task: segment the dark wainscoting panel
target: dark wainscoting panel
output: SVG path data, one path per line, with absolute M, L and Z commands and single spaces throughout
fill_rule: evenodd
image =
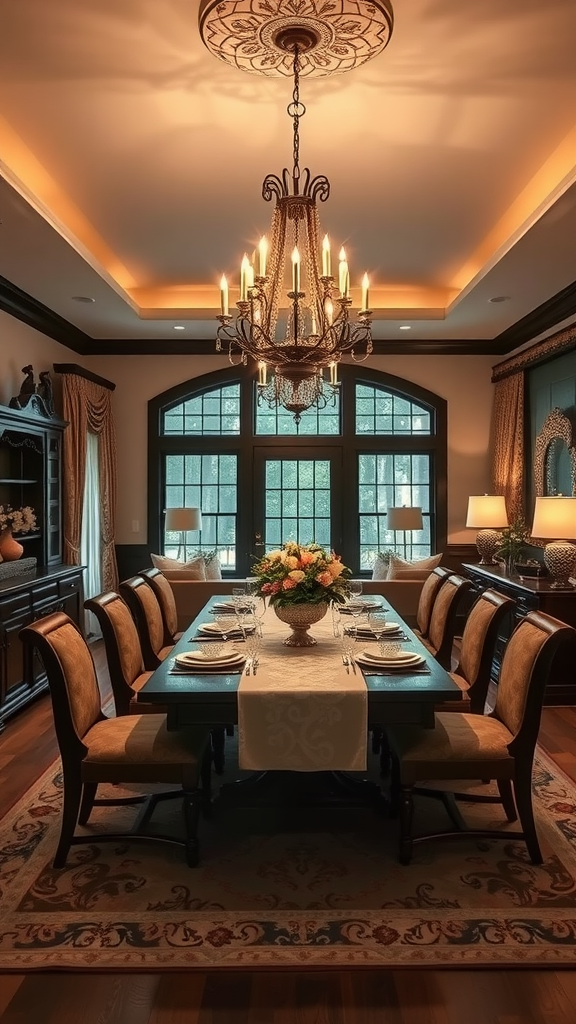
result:
M 463 564 L 475 563 L 479 561 L 479 556 L 474 542 L 467 544 L 449 544 L 445 547 L 443 559 L 441 564 L 447 568 L 459 574 L 464 574 L 462 568 Z
M 151 566 L 150 549 L 148 545 L 143 544 L 141 545 L 116 545 L 116 554 L 118 566 L 119 579 L 122 581 L 136 575 L 143 569 Z

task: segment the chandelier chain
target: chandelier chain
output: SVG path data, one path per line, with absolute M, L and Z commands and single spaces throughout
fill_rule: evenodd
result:
M 301 64 L 299 53 L 299 47 L 296 45 L 294 49 L 294 60 L 293 67 L 294 83 L 292 97 L 292 101 L 287 108 L 289 115 L 293 120 L 293 170 L 292 174 L 294 185 L 295 194 L 298 194 L 299 190 L 300 169 L 299 164 L 299 148 L 300 144 L 299 129 L 299 120 L 306 112 L 306 106 L 300 102 L 299 89 L 299 83 Z

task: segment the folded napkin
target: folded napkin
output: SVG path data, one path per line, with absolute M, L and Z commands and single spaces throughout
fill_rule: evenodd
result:
M 209 651 L 186 651 L 174 657 L 171 672 L 175 673 L 194 674 L 214 673 L 223 674 L 242 671 L 245 661 L 245 657 L 240 651 L 232 650 L 216 657 L 209 657 Z
M 367 687 L 361 674 L 347 673 L 343 667 L 319 674 L 314 683 L 297 677 L 286 677 L 281 684 L 265 667 L 255 676 L 242 676 L 238 690 L 239 764 L 241 769 L 316 771 L 325 770 L 364 771 L 367 765 Z

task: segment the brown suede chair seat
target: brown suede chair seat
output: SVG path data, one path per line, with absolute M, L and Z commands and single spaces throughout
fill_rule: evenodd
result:
M 439 713 L 435 714 L 435 727 L 429 730 L 417 727 L 388 727 L 387 732 L 392 758 L 392 812 L 400 811 L 400 861 L 409 864 L 414 843 L 440 837 L 515 838 L 524 838 L 533 864 L 542 862 L 531 802 L 531 780 L 533 757 L 538 734 L 545 687 L 553 660 L 560 645 L 571 645 L 576 649 L 576 630 L 554 618 L 537 612 L 531 612 L 519 622 L 508 642 L 502 662 L 494 711 L 487 715 Z M 483 829 L 442 832 L 412 837 L 413 791 L 416 783 L 431 780 L 476 780 L 482 778 L 496 779 L 508 821 L 516 820 L 516 808 L 522 827 L 521 833 Z
M 210 764 L 207 756 L 208 730 L 202 726 L 167 732 L 165 715 L 159 714 L 106 717 L 102 709 L 100 692 L 91 653 L 77 625 L 64 613 L 56 612 L 25 627 L 19 634 L 23 643 L 37 649 L 45 666 L 51 694 L 54 721 L 63 768 L 63 803 L 61 832 L 53 866 L 59 868 L 65 865 L 70 846 L 82 843 L 97 844 L 104 841 L 123 842 L 137 839 L 156 842 L 168 842 L 184 847 L 188 864 L 192 866 L 198 862 L 197 829 L 201 798 L 197 783 L 201 773 L 203 782 L 202 804 L 208 815 L 210 810 Z M 75 835 L 77 823 L 85 825 L 95 804 L 111 806 L 126 803 L 146 802 L 147 808 L 142 818 L 146 823 L 158 801 L 174 797 L 174 792 L 126 799 L 95 800 L 99 783 L 123 784 L 175 783 L 182 788 L 175 793 L 183 802 L 186 838 L 149 835 L 138 831 L 118 833 L 103 832 Z

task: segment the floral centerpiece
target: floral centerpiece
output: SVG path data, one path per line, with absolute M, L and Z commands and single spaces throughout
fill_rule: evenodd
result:
M 14 509 L 10 504 L 5 505 L 0 505 L 0 531 L 7 529 L 11 529 L 12 533 L 16 534 L 21 533 L 27 533 L 35 529 L 36 525 L 36 516 L 33 509 L 29 506 Z
M 318 544 L 301 545 L 295 542 L 286 542 L 281 549 L 271 551 L 260 559 L 253 567 L 252 574 L 258 581 L 257 594 L 269 598 L 270 604 L 278 608 L 300 604 L 319 604 L 333 602 L 344 603 L 348 592 L 347 583 L 351 573 L 336 554 L 327 551 Z

